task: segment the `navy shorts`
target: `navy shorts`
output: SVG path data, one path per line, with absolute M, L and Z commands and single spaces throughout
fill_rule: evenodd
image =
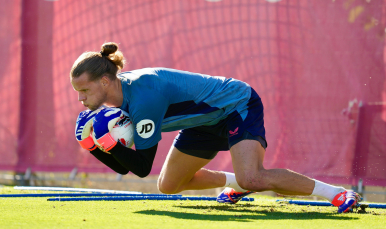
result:
M 248 113 L 244 121 L 236 110 L 235 111 L 215 125 L 209 126 L 202 126 L 181 130 L 174 140 L 174 146 L 180 151 L 186 154 L 206 159 L 212 159 L 217 155 L 218 151 L 227 151 L 235 144 L 245 139 L 258 140 L 265 149 L 268 146 L 265 138 L 265 134 L 263 109 L 263 105 L 260 98 L 256 92 L 251 87 L 251 96 L 247 105 Z

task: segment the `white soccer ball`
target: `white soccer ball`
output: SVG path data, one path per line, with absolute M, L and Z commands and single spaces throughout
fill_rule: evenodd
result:
M 130 118 L 129 119 L 129 115 L 126 111 L 122 110 L 122 111 L 124 115 L 121 119 L 119 119 L 113 128 L 110 132 L 112 138 L 124 146 L 128 148 L 132 147 L 134 143 L 134 126 Z M 98 148 L 105 152 L 97 141 L 95 137 L 95 134 L 92 130 L 92 137 L 94 141 Z

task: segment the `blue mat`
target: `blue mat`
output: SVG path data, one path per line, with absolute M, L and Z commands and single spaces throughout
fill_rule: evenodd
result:
M 114 197 L 100 197 L 78 198 L 50 198 L 46 200 L 51 201 L 122 201 L 143 200 L 190 200 L 195 201 L 199 200 L 206 201 L 216 201 L 217 197 L 187 197 L 179 196 L 181 197 L 175 196 L 152 196 L 142 195 L 144 196 L 140 196 Z M 241 199 L 243 201 L 254 201 L 254 198 L 248 198 L 246 197 Z
M 278 202 L 280 201 L 287 202 L 290 204 L 302 205 L 319 206 L 333 206 L 330 202 L 324 201 L 313 201 L 295 200 L 288 200 L 285 199 L 281 200 L 277 200 Z M 359 202 L 359 204 L 364 204 L 368 205 L 369 208 L 386 208 L 386 204 L 376 203 L 363 203 Z
M 85 196 L 83 197 L 90 196 L 174 196 L 178 197 L 183 195 L 176 195 L 156 194 L 133 194 L 107 193 L 41 193 L 37 194 L 0 194 L 0 197 L 80 197 Z

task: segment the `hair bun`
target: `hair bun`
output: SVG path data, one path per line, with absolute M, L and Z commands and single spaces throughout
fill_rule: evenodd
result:
M 102 57 L 104 56 L 116 65 L 119 70 L 123 69 L 125 62 L 122 52 L 118 51 L 118 44 L 114 42 L 106 42 L 108 43 L 104 43 L 101 47 L 101 50 L 100 55 L 101 53 Z
M 117 44 L 113 42 L 106 42 L 108 43 L 104 43 L 101 47 L 101 55 L 105 56 L 109 56 L 111 54 L 115 53 L 118 49 L 118 44 Z

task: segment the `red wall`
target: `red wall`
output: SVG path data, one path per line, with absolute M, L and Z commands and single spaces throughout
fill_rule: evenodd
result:
M 0 169 L 22 171 L 29 167 L 34 171 L 70 171 L 74 166 L 85 172 L 112 172 L 80 147 L 74 138 L 74 126 L 77 115 L 83 108 L 69 82 L 69 71 L 76 58 L 84 51 L 98 51 L 105 41 L 114 41 L 118 43 L 129 63 L 124 70 L 159 66 L 242 79 L 253 86 L 262 98 L 264 104 L 268 146 L 265 161 L 265 168 L 283 167 L 329 182 L 353 184 L 360 178 L 364 179 L 365 185 L 386 185 L 386 142 L 386 113 L 383 104 L 386 100 L 386 91 L 384 65 L 385 0 L 361 1 L 312 1 L 302 0 L 273 3 L 252 0 L 211 2 L 203 0 L 191 1 L 166 0 L 162 1 L 67 0 L 61 1 L 23 0 L 15 1 L 0 0 L 0 42 L 3 52 L 0 56 L 0 81 L 3 86 L 0 92 L 0 152 L 2 156 Z M 164 133 L 152 172 L 158 174 L 176 133 Z M 207 167 L 212 169 L 232 171 L 230 152 L 221 152 Z M 358 107 L 357 103 L 342 116 L 342 111 L 355 99 L 365 105 Z

